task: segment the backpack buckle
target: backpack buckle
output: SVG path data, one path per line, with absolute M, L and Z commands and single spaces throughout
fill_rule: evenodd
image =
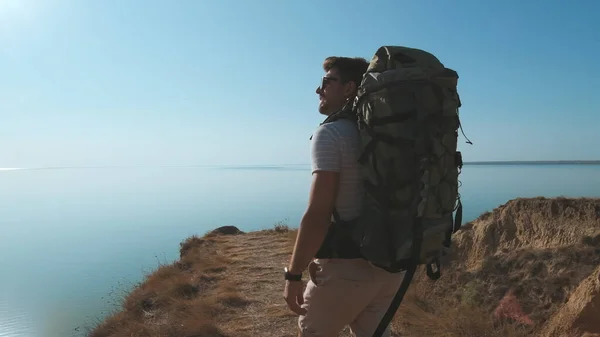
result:
M 440 268 L 440 263 L 439 258 L 435 258 L 432 262 L 432 263 L 427 264 L 426 269 L 427 271 L 427 275 L 430 279 L 435 280 L 439 279 L 441 275 Z M 435 266 L 435 271 L 434 269 L 432 266 Z

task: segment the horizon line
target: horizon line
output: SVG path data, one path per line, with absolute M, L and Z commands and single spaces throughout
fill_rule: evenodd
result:
M 66 169 L 100 168 L 148 168 L 152 167 L 173 168 L 192 168 L 196 167 L 209 168 L 242 168 L 246 167 L 263 168 L 274 167 L 272 168 L 291 166 L 310 166 L 309 162 L 302 164 L 209 164 L 171 165 L 100 165 L 78 166 L 58 166 L 36 167 L 0 167 L 0 171 L 33 170 Z M 526 164 L 600 164 L 600 160 L 489 160 L 485 161 L 469 161 L 463 162 L 463 165 L 503 165 Z

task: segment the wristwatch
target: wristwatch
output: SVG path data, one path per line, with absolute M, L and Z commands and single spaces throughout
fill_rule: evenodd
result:
M 302 274 L 292 274 L 286 266 L 284 269 L 285 275 L 284 273 L 285 280 L 294 281 L 301 281 L 302 277 Z

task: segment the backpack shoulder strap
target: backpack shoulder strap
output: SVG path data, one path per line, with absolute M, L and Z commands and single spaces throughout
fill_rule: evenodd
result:
M 359 121 L 358 120 L 357 116 L 353 107 L 353 103 L 349 101 L 343 108 L 336 112 L 328 116 L 327 117 L 320 125 L 323 125 L 329 123 L 334 122 L 338 120 L 345 119 L 355 122 Z M 308 139 L 312 140 L 312 136 Z

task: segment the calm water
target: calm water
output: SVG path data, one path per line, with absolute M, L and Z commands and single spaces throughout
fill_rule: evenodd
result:
M 233 224 L 246 231 L 268 228 L 280 220 L 296 227 L 306 204 L 310 174 L 307 167 L 264 168 L 138 168 L 60 169 L 0 171 L 0 336 L 66 337 L 83 335 L 84 329 L 113 308 L 121 293 L 159 264 L 177 259 L 180 241 L 191 235 L 201 234 L 220 225 Z M 471 220 L 483 212 L 518 196 L 600 196 L 600 165 L 538 165 L 490 166 L 465 166 L 461 179 L 465 221 Z

